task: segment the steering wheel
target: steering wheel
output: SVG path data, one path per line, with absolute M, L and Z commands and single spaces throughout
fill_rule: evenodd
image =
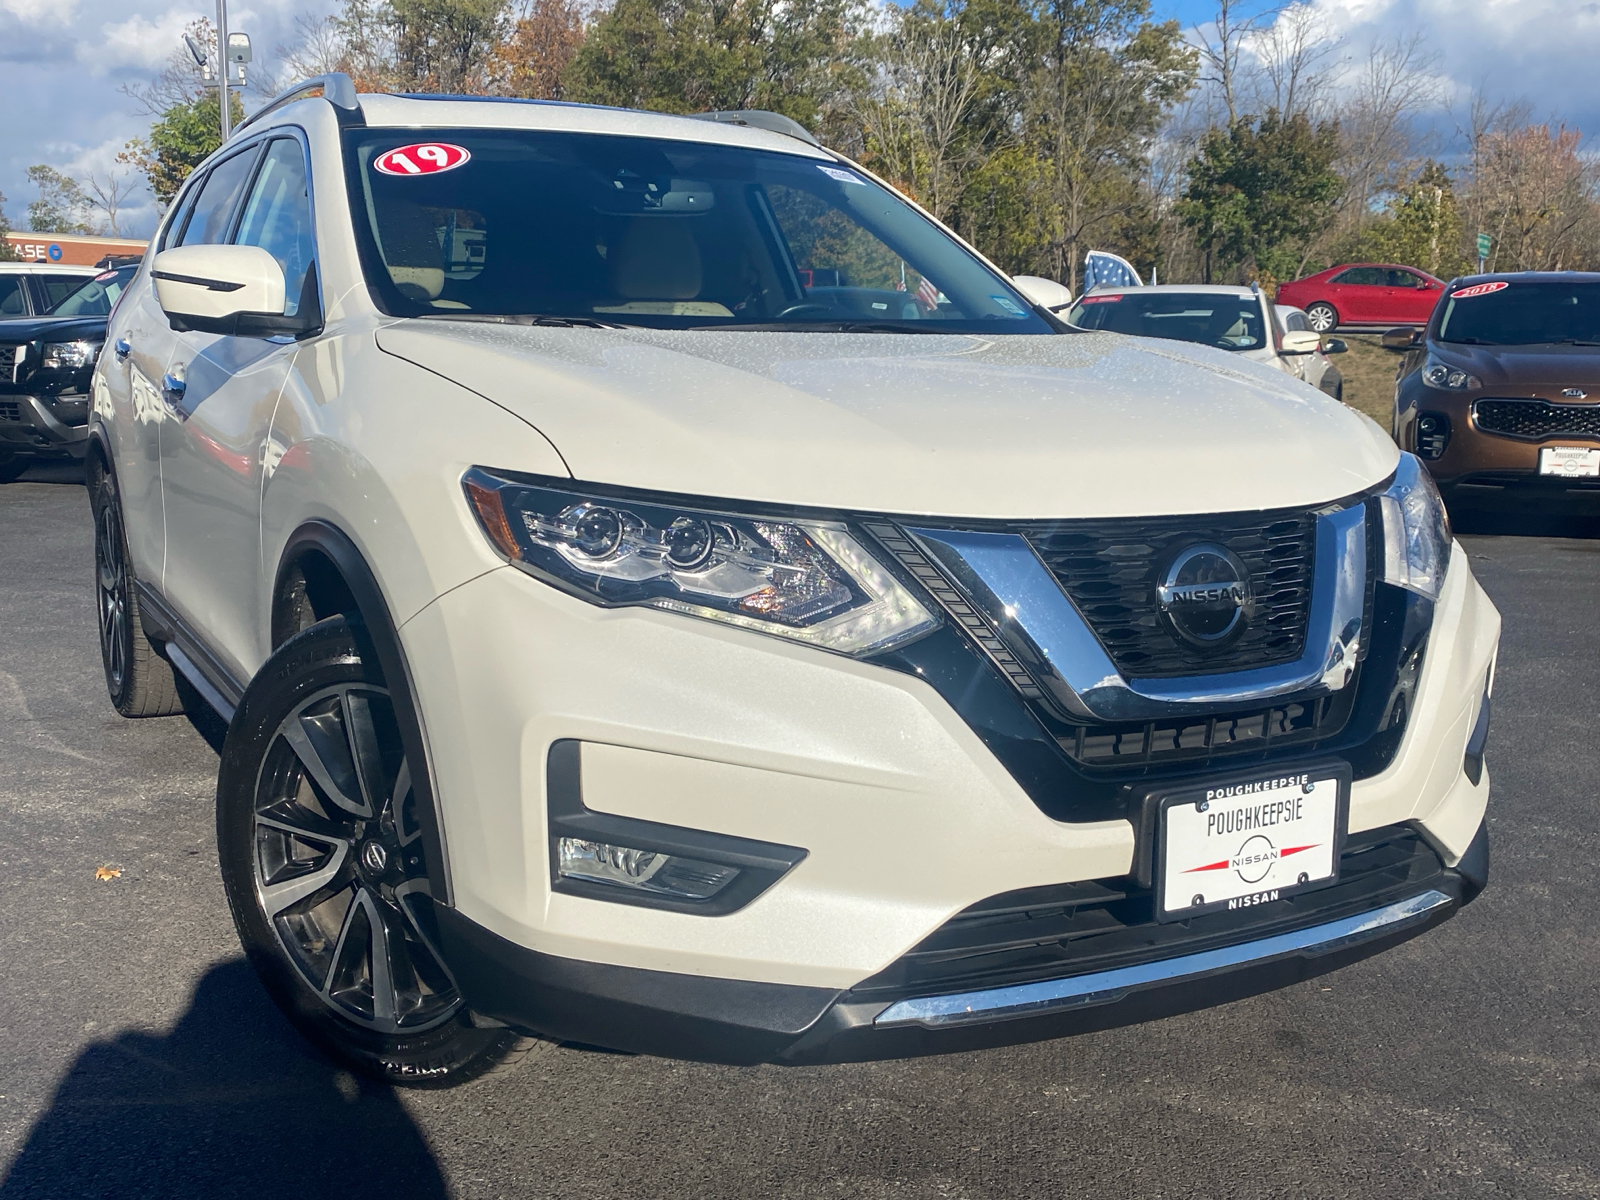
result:
M 773 320 L 779 320 L 802 313 L 811 312 L 827 314 L 832 311 L 830 306 L 824 304 L 812 302 L 803 302 L 786 307 L 774 315 Z

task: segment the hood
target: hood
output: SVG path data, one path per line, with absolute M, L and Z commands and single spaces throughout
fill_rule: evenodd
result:
M 104 340 L 108 324 L 107 316 L 81 317 L 58 317 L 36 316 L 0 321 L 0 343 L 11 344 L 38 341 L 61 342 L 81 340 Z
M 577 479 L 649 490 L 787 505 L 979 518 L 1142 515 L 1235 511 L 1318 504 L 1370 487 L 1394 470 L 1398 450 L 1373 422 L 1272 367 L 1237 361 L 1210 348 L 1110 335 L 1000 336 L 593 330 L 421 320 L 387 326 L 376 335 L 380 348 L 468 387 L 531 423 L 552 441 Z M 483 466 L 517 469 L 489 455 Z
M 1600 347 L 1567 345 L 1475 346 L 1429 340 L 1428 349 L 1440 360 L 1463 369 L 1478 377 L 1484 384 L 1481 395 L 1539 396 L 1553 400 L 1562 400 L 1561 391 L 1576 387 L 1600 401 Z

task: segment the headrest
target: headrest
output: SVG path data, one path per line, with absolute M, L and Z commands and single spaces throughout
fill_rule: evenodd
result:
M 442 251 L 434 222 L 420 206 L 408 203 L 385 204 L 380 226 L 383 254 L 390 277 L 401 293 L 414 300 L 433 300 L 442 293 L 445 277 Z

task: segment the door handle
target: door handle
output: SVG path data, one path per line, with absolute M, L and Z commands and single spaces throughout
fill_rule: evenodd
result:
M 187 416 L 181 405 L 186 392 L 186 380 L 184 374 L 184 364 L 175 364 L 173 369 L 164 374 L 162 381 L 162 397 L 166 404 L 180 419 Z
M 131 352 L 131 344 L 126 337 L 119 337 L 114 344 L 114 348 L 115 354 L 119 362 L 126 361 Z

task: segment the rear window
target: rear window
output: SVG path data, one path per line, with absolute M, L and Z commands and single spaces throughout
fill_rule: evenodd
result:
M 1511 281 L 1494 291 L 1479 291 L 1484 285 L 1457 288 L 1447 295 L 1436 336 L 1439 341 L 1466 344 L 1505 345 L 1563 344 L 1600 345 L 1600 282 L 1521 282 Z M 1462 295 L 1468 291 L 1478 291 L 1476 295 Z
M 1232 351 L 1252 350 L 1267 344 L 1260 300 L 1252 297 L 1202 293 L 1129 292 L 1111 294 L 1093 293 L 1080 299 L 1071 311 L 1068 321 L 1081 328 L 1196 343 Z

